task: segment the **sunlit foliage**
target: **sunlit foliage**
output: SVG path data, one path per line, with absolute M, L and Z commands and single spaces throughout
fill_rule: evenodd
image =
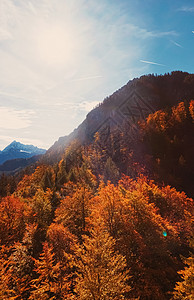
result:
M 180 274 L 181 278 L 182 281 L 177 282 L 175 287 L 174 289 L 173 298 L 171 299 L 176 300 L 191 300 L 193 299 L 194 291 L 194 254 L 192 253 L 191 252 L 191 256 L 183 260 L 186 266 L 185 266 L 184 270 L 179 271 L 178 273 Z M 194 242 L 192 242 L 192 251 L 194 250 L 193 245 L 194 247 Z
M 31 299 L 61 299 L 100 300 L 121 299 L 168 300 L 173 294 L 173 299 L 190 299 L 193 292 L 193 257 L 190 243 L 193 231 L 193 192 L 193 149 L 194 101 L 183 101 L 174 107 L 157 111 L 140 124 L 141 130 L 132 137 L 129 133 L 129 124 L 123 124 L 123 131 L 114 129 L 106 140 L 102 133 L 96 133 L 93 143 L 82 146 L 76 140 L 63 151 L 59 148 L 59 160 L 53 165 L 39 164 L 33 171 L 16 178 L 1 176 L 0 185 L 0 299 L 24 300 Z M 146 78 L 141 78 L 142 82 L 147 83 Z M 188 258 L 182 260 L 183 256 Z
M 85 236 L 84 239 L 83 246 L 76 248 L 75 255 L 73 262 L 76 268 L 76 286 L 75 284 L 76 299 L 84 300 L 95 299 L 93 300 L 125 299 L 124 295 L 130 290 L 130 286 L 126 284 L 129 277 L 128 272 L 126 269 L 126 261 L 124 257 L 118 253 L 114 252 L 114 246 L 115 242 L 113 238 L 110 237 L 108 233 L 103 230 L 104 229 L 97 226 L 91 233 L 90 237 Z

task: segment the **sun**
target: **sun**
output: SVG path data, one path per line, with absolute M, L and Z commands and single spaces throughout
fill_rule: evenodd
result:
M 50 24 L 52 25 L 47 24 L 47 26 L 41 26 L 38 31 L 37 33 L 36 40 L 37 50 L 39 58 L 46 63 L 51 65 L 54 64 L 66 64 L 72 59 L 77 47 L 76 43 L 76 39 L 74 38 L 74 34 L 72 33 L 70 28 L 65 28 L 64 26 L 54 25 Z

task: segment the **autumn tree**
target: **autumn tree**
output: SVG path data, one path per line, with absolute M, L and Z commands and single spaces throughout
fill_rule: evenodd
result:
M 35 259 L 35 268 L 34 270 L 38 277 L 32 280 L 31 289 L 31 293 L 29 299 L 33 300 L 36 299 L 48 300 L 50 299 L 54 300 L 71 299 L 71 294 L 69 290 L 69 283 L 66 276 L 62 276 L 61 271 L 60 262 L 56 262 L 54 256 L 53 249 L 47 242 L 44 243 L 42 254 L 41 252 L 39 259 Z
M 194 100 L 191 100 L 190 102 L 189 111 L 192 119 L 194 122 Z
M 126 177 L 116 186 L 109 183 L 106 185 L 102 183 L 99 188 L 99 192 L 92 200 L 92 211 L 90 219 L 94 227 L 97 216 L 101 216 L 101 222 L 111 236 L 115 237 L 116 243 L 116 248 L 126 257 L 127 267 L 131 269 L 131 273 L 133 277 L 134 290 L 132 290 L 130 295 L 135 297 L 140 296 L 144 299 L 165 299 L 165 292 L 169 290 L 169 283 L 168 278 L 171 278 L 173 273 L 176 278 L 176 267 L 172 266 L 175 262 L 170 253 L 171 247 L 173 248 L 178 242 L 176 227 L 171 225 L 168 221 L 162 218 L 154 204 L 149 199 L 149 193 L 146 194 L 141 187 L 143 184 L 143 178 L 141 183 Z M 145 290 L 142 296 L 142 289 Z M 171 288 L 174 286 L 172 282 Z
M 10 247 L 2 245 L 0 249 L 0 299 L 9 299 L 9 297 L 11 294 L 11 292 L 9 288 L 10 286 L 11 277 L 11 273 L 9 269 L 9 261 L 10 251 Z
M 51 203 L 52 195 L 53 195 L 50 189 L 46 189 L 48 190 L 45 192 L 41 189 L 38 189 L 35 195 L 32 199 L 30 205 L 32 210 L 33 218 L 36 224 L 43 230 L 51 223 L 52 209 Z
M 49 189 L 53 191 L 55 187 L 55 174 L 53 169 L 51 166 L 43 165 L 39 165 L 31 175 L 25 175 L 19 183 L 15 192 L 15 195 L 18 196 L 25 198 L 31 198 L 35 195 L 37 191 L 41 189 L 45 191 Z
M 27 226 L 27 229 L 25 233 L 22 241 L 15 243 L 12 247 L 3 246 L 1 247 L 0 254 L 0 299 L 14 299 L 19 300 L 28 299 L 30 291 L 30 282 L 33 276 L 33 268 L 34 264 L 32 256 L 34 251 L 33 244 L 33 236 L 36 229 L 34 226 Z
M 25 198 L 33 197 L 35 195 L 37 188 L 37 187 L 32 181 L 32 176 L 27 174 L 23 176 L 23 177 L 19 182 L 17 186 L 16 190 L 14 194 L 15 196 Z
M 94 144 L 90 144 L 88 147 L 84 147 L 84 151 L 83 155 L 84 161 L 92 171 L 92 172 L 96 177 L 98 180 L 99 175 L 103 173 L 104 168 L 105 156 L 104 152 L 98 147 L 97 147 L 95 143 L 92 143 Z M 100 134 L 96 133 L 96 140 L 99 135 Z
M 194 291 L 194 256 L 192 252 L 191 255 L 191 256 L 187 258 L 184 259 L 185 266 L 184 270 L 182 270 L 178 272 L 180 274 L 182 281 L 176 283 L 176 286 L 175 286 L 172 299 L 175 300 L 191 300 L 193 299 Z
M 85 232 L 87 223 L 87 219 L 89 215 L 89 203 L 91 196 L 91 192 L 84 186 L 77 186 L 77 190 L 70 196 L 68 196 L 61 200 L 61 204 L 60 205 L 56 210 L 55 214 L 56 218 L 55 217 L 55 222 L 60 223 L 62 223 L 64 226 L 69 228 L 70 232 L 76 235 L 81 239 L 81 235 Z
M 31 255 L 30 250 L 27 246 L 22 243 L 18 243 L 13 247 L 13 252 L 9 258 L 9 268 L 7 271 L 9 275 L 10 273 L 11 278 L 10 279 L 9 286 L 11 293 L 16 297 L 12 299 L 27 299 L 29 295 L 30 286 L 30 282 L 32 278 L 33 274 L 32 275 L 33 265 L 33 260 Z
M 72 253 L 72 249 L 75 243 L 76 243 L 76 239 L 74 235 L 69 232 L 68 228 L 63 226 L 63 224 L 53 223 L 49 226 L 49 227 L 47 231 L 47 238 L 49 242 L 50 245 L 52 245 L 54 253 L 55 253 L 56 260 L 61 262 L 64 261 L 66 262 L 66 256 L 63 254 L 67 253 L 66 254 Z
M 98 300 L 121 299 L 125 299 L 125 294 L 131 289 L 127 284 L 127 280 L 129 279 L 128 272 L 126 269 L 126 260 L 122 255 L 114 251 L 115 241 L 108 233 L 98 226 L 96 226 L 91 232 L 91 236 L 85 236 L 84 239 L 83 246 L 77 246 L 75 253 L 74 264 L 76 268 L 76 278 L 75 291 L 77 295 L 75 299 L 86 300 Z
M 34 233 L 34 249 L 35 257 L 37 257 L 42 249 L 42 242 L 44 242 L 46 238 L 46 233 L 49 226 L 52 222 L 53 215 L 51 201 L 53 196 L 53 192 L 49 189 L 47 189 L 44 193 L 44 189 L 39 188 L 33 197 L 26 200 L 28 206 L 28 210 L 26 214 L 27 216 L 28 224 L 36 226 L 36 229 Z
M 62 287 L 63 283 L 63 278 L 67 278 L 67 283 L 69 283 L 70 288 L 73 289 L 73 285 L 72 284 L 74 276 L 74 272 L 73 268 L 69 265 L 69 256 L 71 256 L 74 252 L 74 247 L 77 242 L 77 240 L 75 236 L 69 232 L 68 228 L 64 227 L 62 224 L 52 223 L 49 227 L 47 231 L 47 239 L 49 243 L 49 245 L 53 248 L 53 252 L 55 255 L 55 261 L 56 263 L 60 263 L 59 265 L 60 275 L 58 279 Z
M 188 246 L 188 241 L 192 234 L 192 219 L 193 203 L 193 199 L 189 198 L 184 192 L 180 192 L 170 186 L 166 186 L 160 187 L 150 180 L 145 180 L 145 178 L 138 178 L 136 184 L 136 188 L 141 191 L 144 196 L 148 197 L 150 202 L 154 203 L 163 219 L 169 220 L 170 224 L 174 226 L 178 232 L 179 236 L 181 239 L 182 243 L 181 247 L 184 248 L 183 245 L 184 244 Z M 175 253 L 176 251 L 174 247 Z
M 188 102 L 182 102 L 168 110 L 161 110 L 149 115 L 146 121 L 141 122 L 140 126 L 141 128 L 141 133 L 139 139 L 143 141 L 143 143 L 139 142 L 139 148 L 142 148 L 142 157 L 147 157 L 148 155 L 151 159 L 147 162 L 142 158 L 147 167 L 152 175 L 156 180 L 173 186 L 180 190 L 184 190 L 189 195 L 193 197 L 194 194 L 192 180 L 193 182 L 193 151 L 194 147 L 193 138 L 194 123 L 193 122 L 193 101 Z
M 1 200 L 0 207 L 0 243 L 3 244 L 10 244 L 17 241 L 21 240 L 23 236 L 25 229 L 25 213 L 24 204 L 19 198 L 12 196 L 7 196 Z
M 105 183 L 101 182 L 99 186 L 98 193 L 93 199 L 92 202 L 92 210 L 90 219 L 93 225 L 95 225 L 97 215 L 101 217 L 101 221 L 111 236 L 115 238 L 118 237 L 122 229 L 123 225 L 123 215 L 124 209 L 123 200 L 124 198 L 121 192 L 112 184 L 109 181 L 106 186 Z

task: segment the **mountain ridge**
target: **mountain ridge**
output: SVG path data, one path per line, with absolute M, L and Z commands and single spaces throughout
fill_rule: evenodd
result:
M 45 154 L 46 150 L 44 149 L 42 149 L 32 145 L 26 145 L 21 143 L 14 140 L 14 141 L 7 146 L 1 151 L 0 152 L 0 165 L 4 164 L 5 162 L 9 160 L 20 159 L 25 159 L 33 157 L 33 156 Z
M 139 78 L 135 78 L 106 98 L 96 107 L 89 112 L 83 122 L 67 136 L 61 137 L 49 148 L 43 157 L 45 161 L 55 161 L 61 158 L 65 148 L 76 138 L 81 144 L 93 142 L 96 132 L 103 131 L 107 127 L 109 132 L 116 127 L 120 127 L 122 131 L 122 125 L 124 122 L 128 122 L 132 137 L 137 128 L 138 121 L 146 118 L 149 114 L 161 109 L 165 109 L 177 104 L 180 100 L 189 100 L 194 99 L 194 74 L 190 74 L 186 72 L 178 71 L 174 71 L 170 74 L 158 75 L 151 74 L 149 75 L 144 75 Z

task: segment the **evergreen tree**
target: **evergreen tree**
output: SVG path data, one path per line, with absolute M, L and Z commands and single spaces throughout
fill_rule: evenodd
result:
M 116 165 L 111 158 L 112 157 L 109 157 L 106 162 L 104 167 L 104 171 L 103 174 L 105 182 L 107 182 L 109 180 L 114 184 L 116 184 L 118 182 L 120 175 L 119 169 L 118 169 Z

